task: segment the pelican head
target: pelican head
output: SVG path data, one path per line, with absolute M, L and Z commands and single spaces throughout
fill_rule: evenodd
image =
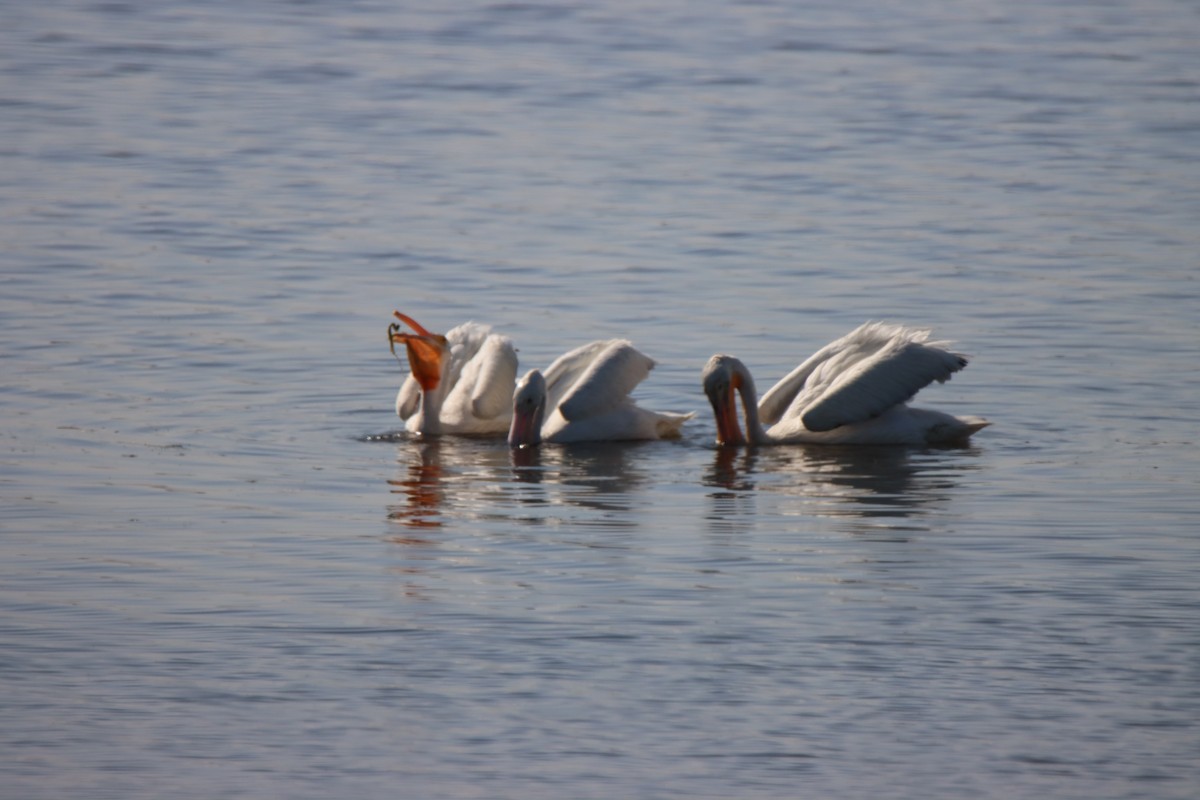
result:
M 713 408 L 717 429 L 717 445 L 739 445 L 748 443 L 738 421 L 737 401 L 739 392 L 747 414 L 751 414 L 755 399 L 748 399 L 747 393 L 754 394 L 753 382 L 745 365 L 738 358 L 718 353 L 710 358 L 702 372 L 703 389 Z M 755 420 L 747 419 L 747 428 L 758 421 L 755 413 Z
M 513 448 L 533 447 L 541 443 L 541 430 L 544 419 L 547 399 L 545 380 L 540 371 L 535 369 L 526 374 L 517 384 L 513 397 L 513 414 L 508 437 L 508 445 Z

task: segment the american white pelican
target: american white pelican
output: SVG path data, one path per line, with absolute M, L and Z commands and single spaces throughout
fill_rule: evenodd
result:
M 508 430 L 511 416 L 511 399 L 517 372 L 517 354 L 510 339 L 492 332 L 489 326 L 468 322 L 454 328 L 444 335 L 431 333 L 410 317 L 396 311 L 393 315 L 401 322 L 389 325 L 389 341 L 394 353 L 396 344 L 405 344 L 411 374 L 401 386 L 396 398 L 396 413 L 405 419 L 408 432 L 425 435 L 452 434 L 503 434 Z M 401 323 L 412 329 L 413 333 L 403 332 Z
M 531 370 L 519 383 L 512 397 L 513 414 L 507 442 L 513 447 L 538 445 L 542 441 L 559 443 L 651 439 L 678 437 L 683 423 L 695 415 L 653 412 L 639 407 L 628 395 L 649 373 L 655 363 L 624 339 L 593 341 L 559 357 L 545 371 Z
M 968 363 L 964 356 L 947 350 L 947 342 L 927 342 L 930 331 L 880 323 L 867 323 L 818 351 L 775 385 L 759 402 L 749 369 L 735 357 L 719 354 L 712 357 L 703 370 L 703 385 L 715 414 L 718 444 L 746 444 L 779 444 L 797 443 L 917 445 L 962 442 L 990 423 L 979 417 L 956 417 L 940 412 L 907 407 L 906 402 L 932 381 L 944 382 Z M 741 393 L 748 436 L 744 436 L 738 424 L 735 392 Z

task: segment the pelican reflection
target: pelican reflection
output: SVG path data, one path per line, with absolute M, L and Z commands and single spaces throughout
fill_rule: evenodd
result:
M 401 473 L 386 482 L 397 501 L 387 506 L 388 521 L 412 529 L 435 529 L 460 520 L 518 520 L 535 523 L 550 519 L 622 527 L 632 524 L 630 516 L 637 506 L 633 496 L 647 476 L 636 464 L 635 452 L 641 445 L 634 443 L 595 443 L 510 449 L 502 441 L 444 437 L 425 439 L 402 439 L 397 449 Z M 581 512 L 563 513 L 564 506 Z
M 963 457 L 970 449 L 940 450 L 920 450 L 894 447 L 826 446 L 778 448 L 718 448 L 704 477 L 705 484 L 715 490 L 708 495 L 712 507 L 709 520 L 726 529 L 737 519 L 748 522 L 757 512 L 755 497 L 771 497 L 774 504 L 785 503 L 782 512 L 790 516 L 847 517 L 862 520 L 902 519 L 923 515 L 931 508 L 947 502 L 962 472 L 973 468 Z
M 628 512 L 634 507 L 632 495 L 646 479 L 646 474 L 635 465 L 636 457 L 632 456 L 643 444 L 624 442 L 599 442 L 561 445 L 546 445 L 511 450 L 511 465 L 514 482 L 541 487 L 538 494 L 523 494 L 520 501 L 567 505 L 604 512 Z
M 387 516 L 389 520 L 414 528 L 428 528 L 441 526 L 440 516 L 444 495 L 442 483 L 442 472 L 439 454 L 441 446 L 440 440 L 429 440 L 418 443 L 409 450 L 410 457 L 403 476 L 387 481 L 392 493 L 402 496 L 403 503 L 389 504 Z
M 443 525 L 449 509 L 459 508 L 470 509 L 487 505 L 482 496 L 495 491 L 495 485 L 504 480 L 508 471 L 508 451 L 494 442 L 461 438 L 436 438 L 405 440 L 397 450 L 403 465 L 401 475 L 387 481 L 392 494 L 399 496 L 399 502 L 388 505 L 387 520 L 412 528 L 436 528 Z

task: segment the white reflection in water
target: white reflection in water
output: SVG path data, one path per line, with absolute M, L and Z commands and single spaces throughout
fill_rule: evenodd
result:
M 605 443 L 510 450 L 502 441 L 456 437 L 421 439 L 397 434 L 398 472 L 386 482 L 395 501 L 387 505 L 387 522 L 408 529 L 396 540 L 411 543 L 426 541 L 417 532 L 470 523 L 501 531 L 512 525 L 591 527 L 628 530 L 654 523 L 656 511 L 647 488 L 668 479 L 676 488 L 669 501 L 704 509 L 709 530 L 727 532 L 771 526 L 781 520 L 832 520 L 848 532 L 903 536 L 928 528 L 927 519 L 950 508 L 963 477 L 978 469 L 978 447 L 927 450 L 895 447 L 846 447 L 700 448 L 683 444 Z
M 840 518 L 850 522 L 854 531 L 877 533 L 881 527 L 900 530 L 924 527 L 915 520 L 950 502 L 962 472 L 977 468 L 968 460 L 979 454 L 975 448 L 931 450 L 891 447 L 776 447 L 772 448 L 717 448 L 703 478 L 704 484 L 714 490 L 707 494 L 710 507 L 708 519 L 713 529 L 732 530 L 746 525 L 767 512 L 759 507 L 758 494 L 772 495 L 772 507 L 781 515 Z
M 451 520 L 513 519 L 537 523 L 551 518 L 579 523 L 599 523 L 611 528 L 634 525 L 628 514 L 634 507 L 633 495 L 646 481 L 646 473 L 635 464 L 630 452 L 638 447 L 627 443 L 584 444 L 512 450 L 501 441 L 453 437 L 418 439 L 403 437 L 397 451 L 401 465 L 399 475 L 388 480 L 389 490 L 398 500 L 387 507 L 387 520 L 412 529 L 439 528 Z M 578 516 L 552 512 L 553 507 L 575 508 L 584 513 Z
M 405 439 L 397 452 L 402 465 L 399 476 L 388 480 L 389 489 L 401 502 L 389 505 L 387 517 L 391 521 L 412 528 L 436 528 L 442 526 L 447 516 L 475 507 L 482 508 L 480 495 L 494 492 L 494 486 L 507 478 L 508 463 L 505 451 L 501 448 L 484 445 L 469 439 L 443 438 Z
M 638 446 L 630 443 L 591 443 L 560 446 L 550 446 L 510 451 L 514 479 L 522 483 L 540 487 L 542 493 L 526 497 L 532 502 L 561 503 L 605 513 L 630 511 L 633 506 L 632 494 L 646 481 L 646 474 L 635 465 L 631 454 Z

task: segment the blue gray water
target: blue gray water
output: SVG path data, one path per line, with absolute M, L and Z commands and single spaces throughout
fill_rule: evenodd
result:
M 6 7 L 0 29 L 0 793 L 5 798 L 1195 798 L 1200 791 L 1200 11 L 1193 2 L 752 2 L 462 3 L 68 2 Z M 596 337 L 628 336 L 660 363 L 636 395 L 649 407 L 699 412 L 678 442 L 557 448 L 518 461 L 497 441 L 407 439 L 391 407 L 403 372 L 383 340 L 394 307 L 439 330 L 473 318 L 513 336 L 527 368 Z M 766 386 L 819 346 L 869 318 L 931 326 L 973 357 L 966 372 L 921 394 L 921 405 L 993 419 L 968 449 L 716 449 L 698 372 L 712 352 L 738 354 Z

